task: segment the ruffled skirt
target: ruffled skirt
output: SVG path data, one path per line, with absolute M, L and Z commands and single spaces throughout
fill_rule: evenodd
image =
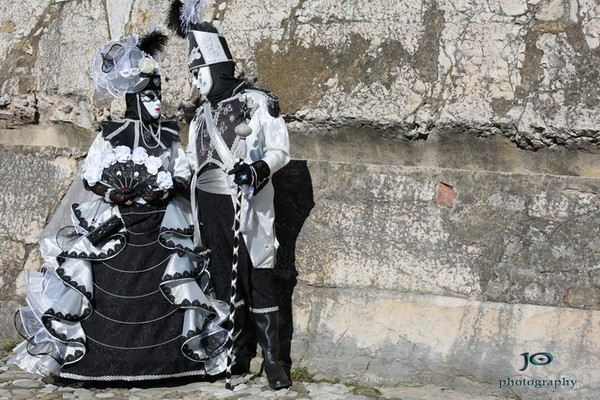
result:
M 42 243 L 42 251 L 46 262 L 41 272 L 30 273 L 27 279 L 27 307 L 21 309 L 20 315 L 26 340 L 17 349 L 16 364 L 28 371 L 44 375 L 56 375 L 69 379 L 111 381 L 115 380 L 134 381 L 172 378 L 197 375 L 215 375 L 225 371 L 227 331 L 222 327 L 227 318 L 228 304 L 215 299 L 210 287 L 210 277 L 207 268 L 208 253 L 193 248 L 191 218 L 189 203 L 182 199 L 176 199 L 167 205 L 156 207 L 141 203 L 119 209 L 97 200 L 73 207 L 77 224 L 67 241 L 64 237 L 55 243 Z

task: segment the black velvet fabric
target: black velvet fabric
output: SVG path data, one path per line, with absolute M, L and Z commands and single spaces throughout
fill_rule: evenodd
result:
M 203 363 L 189 360 L 182 354 L 181 347 L 183 343 L 182 332 L 183 311 L 170 303 L 158 289 L 169 258 L 173 251 L 165 249 L 156 240 L 166 206 L 137 205 L 120 208 L 128 233 L 128 246 L 115 257 L 104 262 L 94 262 L 92 266 L 95 287 L 93 303 L 94 313 L 81 323 L 87 337 L 87 353 L 79 362 L 62 367 L 61 374 L 77 374 L 81 380 L 143 380 L 169 378 L 180 375 L 204 375 Z M 133 247 L 151 243 L 148 247 Z M 116 296 L 127 296 L 132 298 L 122 298 Z M 169 344 L 158 345 L 165 342 Z
M 207 98 L 213 106 L 226 99 L 232 96 L 234 89 L 240 85 L 243 81 L 234 77 L 235 69 L 235 62 L 225 62 L 214 64 L 209 66 L 213 85 L 210 91 L 207 95 Z
M 127 93 L 125 96 L 126 101 L 126 105 L 125 118 L 130 119 L 136 120 L 140 120 L 147 124 L 157 124 L 159 118 L 153 118 L 148 112 L 142 103 L 141 98 L 141 92 L 136 93 Z
M 130 123 L 124 130 L 123 127 L 128 121 L 103 121 L 101 124 L 101 131 L 104 138 L 110 142 L 113 147 L 122 145 L 127 146 L 132 150 L 135 146 L 135 139 L 138 134 L 135 129 L 135 125 Z M 167 147 L 171 147 L 173 143 L 180 142 L 179 127 L 176 121 L 166 120 L 161 120 L 161 129 L 159 130 L 157 125 L 154 126 L 155 135 L 158 135 L 162 144 Z M 138 146 L 145 148 L 149 155 L 160 156 L 164 151 L 153 137 L 145 130 L 141 134 L 144 138 L 139 140 Z M 121 133 L 115 134 L 113 133 L 119 129 Z M 163 129 L 168 128 L 169 130 Z
M 209 269 L 215 289 L 217 299 L 229 302 L 231 290 L 231 272 L 233 260 L 233 234 L 234 210 L 230 196 L 209 193 L 197 190 L 197 199 L 199 206 L 199 217 L 202 222 L 202 238 L 205 246 L 211 250 Z M 247 249 L 242 239 L 239 246 L 238 283 L 237 291 L 239 299 L 244 299 L 247 305 L 255 309 L 276 307 L 278 304 L 275 290 L 271 290 L 275 284 L 275 277 L 272 269 L 257 269 L 253 268 Z
M 241 123 L 245 123 L 252 117 L 254 110 L 248 110 L 246 102 L 241 100 L 240 97 L 234 97 L 228 100 L 220 102 L 217 106 L 211 109 L 213 118 L 221 136 L 226 145 L 231 148 L 237 136 L 234 129 Z M 198 164 L 203 165 L 208 160 L 209 154 L 208 149 L 210 140 L 206 125 L 202 121 L 196 142 L 196 154 L 198 158 Z M 214 151 L 212 156 L 215 160 L 222 161 L 218 152 Z

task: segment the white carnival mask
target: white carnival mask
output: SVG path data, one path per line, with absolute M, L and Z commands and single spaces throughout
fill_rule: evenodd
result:
M 194 70 L 193 72 L 195 79 L 196 86 L 199 90 L 201 94 L 205 96 L 209 94 L 212 88 L 213 84 L 212 76 L 211 75 L 209 66 L 204 66 Z
M 142 104 L 146 109 L 149 115 L 154 119 L 158 119 L 161 114 L 161 101 L 160 97 L 156 91 L 150 90 L 146 90 L 141 93 L 140 97 Z

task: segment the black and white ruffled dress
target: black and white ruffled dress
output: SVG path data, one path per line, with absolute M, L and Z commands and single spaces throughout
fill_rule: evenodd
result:
M 56 239 L 42 239 L 41 248 L 45 263 L 40 272 L 30 272 L 26 278 L 27 304 L 19 313 L 26 340 L 17 347 L 13 362 L 23 369 L 37 374 L 78 380 L 107 381 L 137 381 L 219 374 L 225 370 L 227 332 L 222 326 L 228 315 L 228 304 L 215 299 L 210 287 L 207 252 L 193 248 L 193 222 L 189 202 L 180 197 L 153 206 L 139 200 L 129 207 L 116 206 L 95 195 L 92 201 L 71 205 L 75 225 Z M 178 142 L 173 142 L 166 150 L 169 154 L 162 154 L 166 166 L 174 165 L 172 158 L 184 155 Z M 92 148 L 106 145 L 100 134 Z

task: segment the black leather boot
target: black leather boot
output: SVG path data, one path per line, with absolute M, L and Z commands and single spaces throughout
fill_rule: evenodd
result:
M 276 390 L 286 388 L 292 385 L 292 382 L 284 370 L 279 358 L 278 318 L 278 311 L 267 313 L 258 313 L 253 315 L 256 328 L 256 338 L 263 351 L 263 357 L 266 376 L 270 387 Z

